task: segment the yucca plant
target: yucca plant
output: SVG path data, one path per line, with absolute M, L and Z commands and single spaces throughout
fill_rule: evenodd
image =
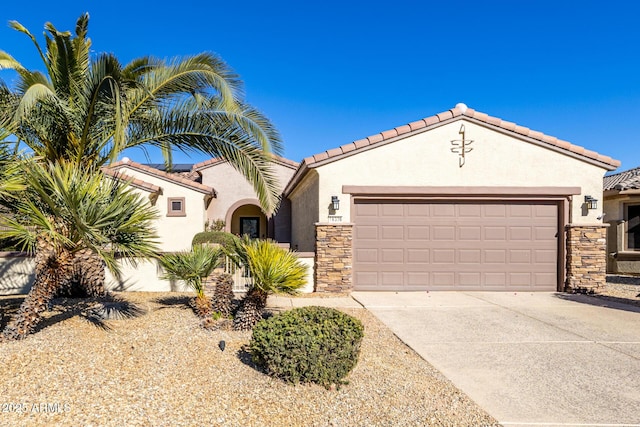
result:
M 163 278 L 169 280 L 176 280 L 183 281 L 196 292 L 196 296 L 193 302 L 194 308 L 199 317 L 204 318 L 212 315 L 212 300 L 205 294 L 204 279 L 210 275 L 216 267 L 220 265 L 223 252 L 220 248 L 216 248 L 206 245 L 194 245 L 191 251 L 185 251 L 165 254 L 160 259 L 160 263 L 165 272 Z
M 275 242 L 268 240 L 259 240 L 249 241 L 245 240 L 244 251 L 253 283 L 242 302 L 240 307 L 234 319 L 234 328 L 238 330 L 249 330 L 262 318 L 269 294 L 278 293 L 293 295 L 297 294 L 300 288 L 304 286 L 306 281 L 307 266 L 302 263 L 295 254 L 288 250 L 280 247 Z

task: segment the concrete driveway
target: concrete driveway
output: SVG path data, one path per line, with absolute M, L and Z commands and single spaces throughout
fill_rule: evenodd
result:
M 402 340 L 438 369 L 456 385 L 505 426 L 640 426 L 640 308 L 622 304 L 608 303 L 589 296 L 548 293 L 429 292 L 354 292 L 352 296 L 378 317 Z

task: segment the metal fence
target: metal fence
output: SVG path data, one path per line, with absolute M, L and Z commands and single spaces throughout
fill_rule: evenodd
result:
M 226 256 L 224 266 L 225 273 L 232 275 L 234 285 L 233 286 L 233 292 L 240 293 L 245 293 L 252 285 L 254 283 L 249 270 L 246 266 L 242 267 L 238 267 Z

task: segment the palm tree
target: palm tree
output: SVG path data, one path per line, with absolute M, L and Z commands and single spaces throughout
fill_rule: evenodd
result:
M 199 317 L 204 318 L 212 314 L 212 302 L 209 297 L 205 295 L 204 279 L 210 275 L 216 267 L 220 265 L 223 252 L 220 248 L 216 248 L 208 245 L 194 245 L 191 251 L 185 251 L 167 254 L 163 255 L 160 259 L 160 264 L 165 271 L 163 278 L 170 280 L 179 280 L 183 281 L 193 289 L 196 293 L 194 304 L 195 310 Z
M 294 253 L 278 246 L 275 242 L 268 240 L 255 240 L 245 244 L 246 257 L 253 282 L 252 286 L 243 300 L 234 320 L 234 329 L 239 330 L 250 330 L 261 319 L 267 302 L 268 295 L 274 293 L 282 293 L 292 295 L 296 294 L 301 287 L 305 285 L 306 279 L 307 266 L 300 262 Z
M 16 70 L 19 78 L 14 91 L 0 80 L 0 141 L 11 134 L 17 137 L 16 146 L 25 147 L 40 161 L 57 163 L 70 161 L 82 166 L 88 175 L 100 173 L 100 168 L 116 160 L 123 150 L 138 147 L 146 153 L 147 146 L 160 148 L 169 167 L 174 149 L 186 152 L 198 151 L 217 157 L 224 157 L 253 184 L 264 211 L 269 214 L 275 211 L 278 203 L 277 179 L 271 168 L 271 153 L 279 154 L 282 150 L 279 134 L 266 117 L 241 99 L 241 82 L 228 66 L 214 55 L 207 53 L 170 60 L 142 57 L 123 66 L 113 54 L 90 55 L 91 40 L 87 37 L 89 16 L 85 14 L 77 19 L 74 38 L 70 32 L 60 32 L 50 23 L 45 24 L 46 50 L 42 49 L 34 36 L 17 21 L 10 22 L 11 27 L 31 38 L 47 72 L 29 71 L 5 51 L 0 51 L 0 69 Z M 78 285 L 88 294 L 103 294 L 104 265 L 95 252 L 79 249 L 71 254 L 77 272 L 72 280 L 71 290 Z
M 74 280 L 75 271 L 74 258 L 78 253 L 88 250 L 96 254 L 117 277 L 120 272 L 119 256 L 135 263 L 136 257 L 150 258 L 156 255 L 157 243 L 153 222 L 157 216 L 156 210 L 147 203 L 140 194 L 134 192 L 127 183 L 101 174 L 90 174 L 81 166 L 65 161 L 57 163 L 46 163 L 25 159 L 19 160 L 4 170 L 4 175 L 20 183 L 23 191 L 11 191 L 2 193 L 6 205 L 12 205 L 12 214 L 0 216 L 0 236 L 12 238 L 30 252 L 35 252 L 35 282 L 16 315 L 3 331 L 4 338 L 13 339 L 23 338 L 33 331 L 47 305 L 58 292 Z

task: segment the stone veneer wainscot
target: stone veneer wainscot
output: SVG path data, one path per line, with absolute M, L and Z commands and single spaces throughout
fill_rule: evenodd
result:
M 566 291 L 586 291 L 595 290 L 606 284 L 606 231 L 608 225 L 599 224 L 597 225 L 567 225 L 567 238 L 566 242 L 567 246 L 567 270 Z
M 316 239 L 315 262 L 315 276 L 316 292 L 329 292 L 333 293 L 346 292 L 351 292 L 352 288 L 352 252 L 353 224 L 349 223 L 315 223 Z

